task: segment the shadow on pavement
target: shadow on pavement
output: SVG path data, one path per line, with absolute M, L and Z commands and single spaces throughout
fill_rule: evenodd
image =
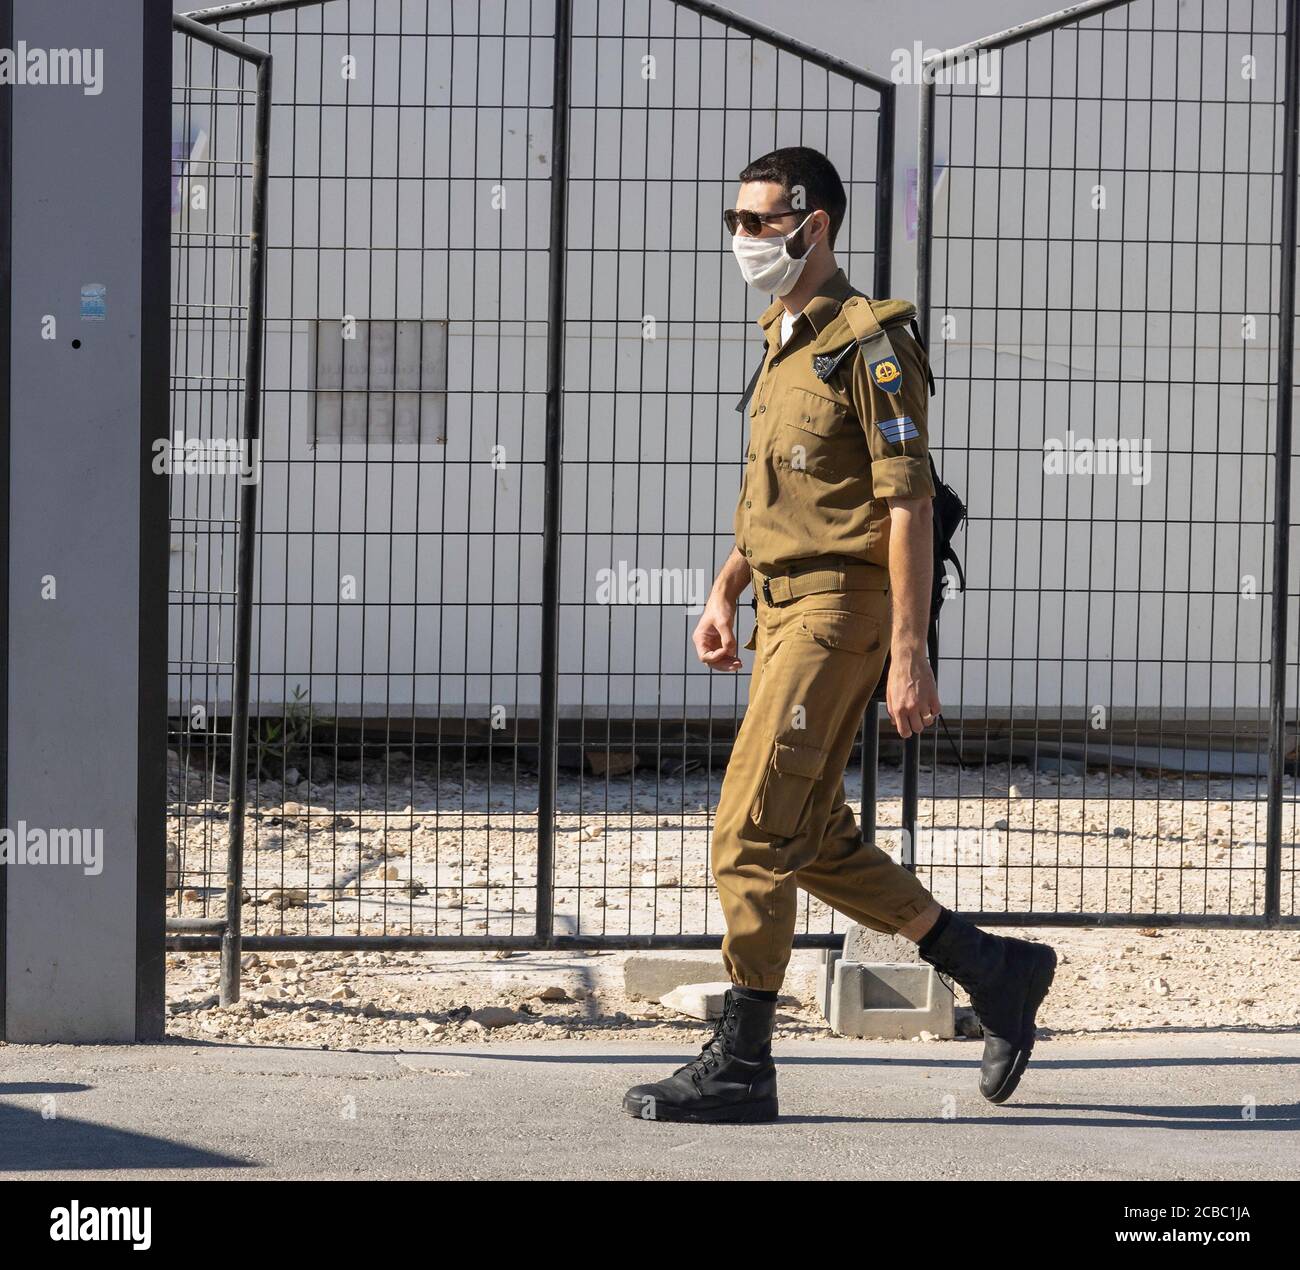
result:
M 137 1169 L 248 1168 L 251 1162 L 158 1137 L 60 1116 L 47 1119 L 39 1112 L 0 1102 L 0 1171 L 106 1170 Z M 16 1095 L 36 1096 L 83 1091 L 89 1086 L 60 1083 L 21 1082 L 0 1085 L 0 1097 Z

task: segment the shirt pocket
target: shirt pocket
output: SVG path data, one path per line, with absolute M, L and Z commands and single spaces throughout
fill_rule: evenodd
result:
M 839 480 L 850 471 L 854 455 L 863 460 L 864 441 L 854 413 L 848 404 L 801 387 L 792 386 L 782 395 L 779 417 L 780 428 L 775 444 L 776 466 L 796 471 L 803 470 L 826 479 Z

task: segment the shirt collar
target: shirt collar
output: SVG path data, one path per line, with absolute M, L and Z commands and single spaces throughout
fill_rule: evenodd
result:
M 807 318 L 818 336 L 838 314 L 844 300 L 855 293 L 842 267 L 837 269 L 806 303 L 800 315 Z M 786 310 L 781 299 L 776 299 L 756 321 L 766 334 Z

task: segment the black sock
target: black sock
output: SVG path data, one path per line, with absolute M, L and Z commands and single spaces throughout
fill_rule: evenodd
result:
M 760 990 L 733 984 L 732 989 L 737 996 L 746 999 L 758 1001 L 776 1001 L 778 996 L 777 991 Z
M 949 919 L 953 916 L 952 912 L 941 905 L 940 911 L 934 923 L 930 929 L 917 943 L 918 951 L 927 954 L 948 923 Z

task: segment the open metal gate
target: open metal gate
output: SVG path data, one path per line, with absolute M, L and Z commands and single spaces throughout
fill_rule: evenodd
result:
M 945 606 L 940 625 L 940 697 L 973 769 L 931 775 L 916 867 L 937 895 L 986 921 L 1237 926 L 1295 924 L 1295 781 L 1295 570 L 1289 563 L 1296 229 L 1297 12 L 1290 0 L 1182 4 L 1171 0 L 1108 0 L 1081 5 L 927 59 L 921 111 L 918 293 L 940 389 L 932 422 L 945 478 L 962 491 L 971 514 L 964 546 L 967 587 Z
M 171 533 L 168 628 L 168 800 L 167 889 L 173 900 L 166 922 L 171 935 L 221 939 L 224 999 L 237 985 L 248 757 L 253 582 L 260 472 L 266 221 L 271 62 L 265 51 L 179 16 L 174 21 L 171 428 L 154 468 L 169 477 Z
M 838 252 L 851 278 L 888 294 L 895 86 L 705 2 L 504 0 L 467 9 L 426 0 L 259 0 L 193 15 L 183 34 L 230 68 L 182 67 L 179 195 L 206 169 L 214 203 L 179 209 L 175 420 L 190 435 L 259 443 L 254 473 L 174 478 L 172 947 L 225 948 L 230 992 L 236 947 L 715 947 L 723 928 L 709 872 L 709 823 L 747 684 L 692 664 L 689 636 L 710 577 L 727 550 L 743 439 L 731 408 L 752 362 L 757 305 L 732 270 L 718 218 L 742 166 L 764 150 L 805 141 L 830 153 L 851 194 Z M 992 923 L 1254 926 L 1294 922 L 1294 623 L 1272 598 L 1296 593 L 1289 557 L 1298 56 L 1293 0 L 1190 8 L 1167 0 L 1089 3 L 927 60 L 917 192 L 920 301 L 940 387 L 930 430 L 943 474 L 967 501 L 966 591 L 951 594 L 940 628 L 940 694 L 964 766 L 951 763 L 945 732 L 924 739 L 924 816 L 909 834 L 918 771 L 868 762 L 864 817 L 944 902 Z M 807 897 L 798 943 L 837 943 L 834 913 Z M 251 270 L 264 260 L 266 311 L 261 340 Z M 260 151 L 265 237 L 251 224 Z
M 211 568 L 173 591 L 173 948 L 215 948 L 217 926 L 249 947 L 715 946 L 723 928 L 707 865 L 710 814 L 745 696 L 745 680 L 720 679 L 685 658 L 701 592 L 726 552 L 744 442 L 732 405 L 752 368 L 759 303 L 735 274 L 720 219 L 743 165 L 770 148 L 803 142 L 831 152 L 851 195 L 839 255 L 858 285 L 888 292 L 893 178 L 894 85 L 715 6 L 693 0 L 503 0 L 470 7 L 423 0 L 259 0 L 189 15 L 190 21 L 260 51 L 275 67 L 267 156 L 264 371 L 260 386 L 238 378 L 248 299 L 223 299 L 202 259 L 221 251 L 215 220 L 178 219 L 179 279 L 200 271 L 207 337 L 226 303 L 240 326 L 206 345 L 177 337 L 176 384 L 202 382 L 230 428 L 235 399 L 261 400 L 256 552 L 247 589 L 234 584 L 238 478 L 222 477 L 220 505 L 192 523 L 178 502 L 176 531 Z M 240 720 L 232 621 L 250 619 L 249 722 Z M 213 98 L 187 129 L 238 136 L 236 101 Z M 832 913 L 811 900 L 800 942 L 834 943 Z M 179 97 L 197 114 L 205 74 L 181 67 Z M 251 168 L 212 169 L 231 202 Z M 252 241 L 242 236 L 220 264 L 239 275 Z M 222 879 L 241 874 L 244 910 Z M 230 746 L 242 734 L 251 740 L 246 763 Z M 195 317 L 178 297 L 178 326 Z

